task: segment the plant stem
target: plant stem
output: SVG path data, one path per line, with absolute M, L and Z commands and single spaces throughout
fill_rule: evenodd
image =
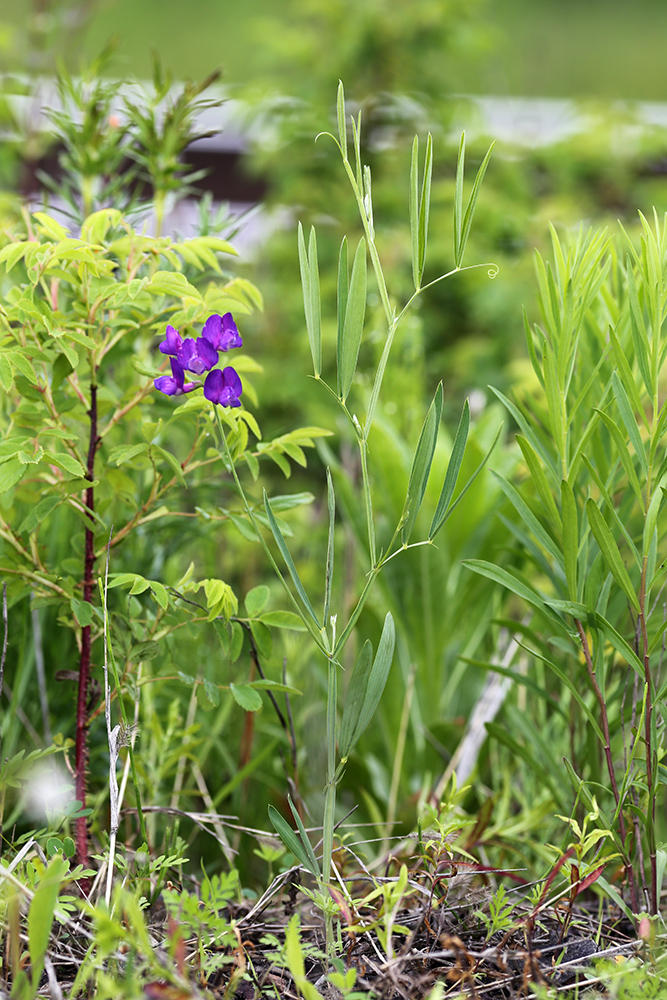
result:
M 604 739 L 604 751 L 613 794 L 618 811 L 619 827 L 624 853 L 626 846 L 626 826 L 615 774 L 610 745 L 610 735 L 606 703 L 597 681 L 595 669 L 593 665 L 587 636 L 580 620 L 575 618 L 575 623 L 580 639 L 589 677 L 600 711 L 600 716 Z M 634 913 L 638 913 L 638 904 L 632 864 L 630 859 L 623 856 L 630 890 L 631 904 Z
M 336 776 L 336 731 L 337 709 L 337 662 L 330 656 L 328 663 L 327 703 L 326 726 L 327 752 L 327 773 L 323 825 L 322 888 L 326 893 L 330 882 L 335 816 L 336 794 L 337 781 Z M 330 960 L 334 953 L 333 930 L 333 920 L 330 912 L 325 910 L 326 953 Z
M 86 804 L 86 768 L 88 756 L 87 737 L 88 722 L 87 717 L 87 706 L 91 656 L 91 625 L 82 626 L 76 717 L 75 770 L 75 794 L 83 809 Z M 97 426 L 97 387 L 93 370 L 90 391 L 90 408 L 88 412 L 90 427 L 86 477 L 91 484 L 85 491 L 85 507 L 89 512 L 94 512 L 94 462 L 98 445 Z M 90 526 L 86 528 L 85 539 L 83 577 L 83 602 L 92 603 L 94 584 L 93 573 L 95 560 L 94 543 L 94 519 L 89 517 Z M 88 838 L 86 817 L 79 817 L 76 821 L 76 852 L 77 864 L 88 865 Z
M 648 793 L 647 822 L 646 827 L 649 851 L 651 873 L 650 908 L 652 915 L 658 915 L 657 861 L 655 835 L 655 810 L 656 790 L 654 786 L 653 763 L 652 716 L 653 696 L 645 606 L 646 606 L 646 592 L 647 558 L 643 559 L 639 600 L 640 605 L 639 622 L 642 637 L 644 676 L 646 688 L 645 713 L 645 732 L 646 774 Z

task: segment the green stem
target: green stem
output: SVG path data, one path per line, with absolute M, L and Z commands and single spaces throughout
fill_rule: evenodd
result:
M 219 413 L 215 404 L 213 404 L 215 416 L 224 451 L 223 462 L 230 470 L 238 493 L 258 539 L 268 559 L 271 566 L 282 585 L 292 605 L 308 630 L 317 646 L 328 658 L 330 651 L 327 647 L 326 624 L 321 633 L 317 630 L 309 616 L 304 614 L 285 579 L 265 540 L 258 521 L 255 517 L 239 479 Z

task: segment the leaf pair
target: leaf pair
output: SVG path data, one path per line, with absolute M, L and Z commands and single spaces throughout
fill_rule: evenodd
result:
M 465 154 L 465 133 L 462 133 L 460 143 L 457 166 L 454 208 L 454 256 L 456 268 L 462 267 L 463 259 L 471 227 L 477 200 L 483 179 L 486 172 L 494 144 L 490 146 L 478 170 L 467 206 L 464 214 L 463 207 L 463 189 Z
M 269 818 L 285 847 L 291 852 L 301 865 L 318 879 L 321 879 L 321 869 L 303 824 L 290 796 L 288 794 L 288 802 L 297 827 L 298 835 L 276 809 L 270 804 L 268 808 Z

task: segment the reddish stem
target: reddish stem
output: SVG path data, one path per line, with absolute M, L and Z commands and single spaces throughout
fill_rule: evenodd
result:
M 88 691 L 90 676 L 91 654 L 91 625 L 82 626 L 76 719 L 75 768 L 75 788 L 76 798 L 81 804 L 82 809 L 86 807 L 86 769 L 88 757 L 87 735 L 88 729 Z M 86 476 L 91 484 L 85 491 L 85 507 L 89 512 L 94 512 L 94 466 L 95 456 L 99 443 L 97 432 L 97 387 L 94 381 L 91 385 L 91 404 L 88 413 L 90 420 L 90 432 Z M 83 575 L 83 602 L 92 603 L 94 584 L 93 572 L 95 560 L 93 519 L 90 517 L 90 527 L 86 527 Z M 81 817 L 76 820 L 76 841 L 77 863 L 87 866 L 89 862 L 88 851 L 88 834 L 86 817 Z

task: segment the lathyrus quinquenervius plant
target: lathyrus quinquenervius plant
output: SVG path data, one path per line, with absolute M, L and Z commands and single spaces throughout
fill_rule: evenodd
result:
M 358 446 L 361 474 L 361 501 L 366 516 L 368 569 L 366 582 L 347 621 L 340 623 L 332 608 L 334 569 L 335 497 L 333 477 L 327 469 L 329 529 L 327 549 L 323 554 L 323 607 L 320 615 L 307 593 L 265 492 L 264 507 L 271 533 L 293 585 L 289 585 L 261 531 L 260 525 L 237 473 L 234 453 L 223 425 L 220 407 L 215 407 L 223 455 L 267 557 L 317 649 L 328 663 L 326 726 L 327 763 L 321 863 L 316 856 L 295 805 L 289 800 L 298 831 L 294 831 L 273 807 L 269 807 L 270 820 L 288 848 L 317 881 L 318 890 L 314 897 L 325 913 L 328 954 L 333 949 L 333 906 L 329 892 L 331 873 L 337 787 L 350 754 L 372 718 L 387 681 L 394 651 L 395 631 L 392 615 L 387 613 L 375 657 L 370 641 L 365 642 L 353 670 L 340 722 L 338 716 L 338 676 L 343 652 L 359 619 L 374 582 L 385 563 L 413 545 L 430 545 L 472 480 L 473 476 L 453 500 L 468 433 L 469 409 L 465 403 L 445 479 L 426 540 L 410 542 L 427 485 L 439 429 L 443 398 L 442 385 L 438 386 L 423 425 L 412 464 L 402 514 L 386 547 L 379 547 L 374 523 L 372 481 L 369 465 L 369 439 L 396 330 L 412 303 L 430 285 L 422 285 L 425 263 L 432 168 L 432 143 L 428 139 L 423 179 L 420 192 L 418 142 L 415 138 L 410 185 L 410 215 L 415 292 L 401 311 L 391 302 L 375 240 L 370 169 L 361 165 L 361 119 L 351 119 L 355 162 L 349 160 L 344 92 L 341 83 L 338 93 L 338 137 L 330 136 L 338 144 L 364 229 L 349 270 L 347 237 L 341 243 L 338 276 L 337 384 L 330 387 L 322 377 L 321 311 L 316 236 L 313 228 L 307 245 L 299 228 L 299 251 L 306 320 L 315 377 L 335 399 Z M 367 260 L 369 255 L 388 330 L 369 400 L 361 401 L 366 413 L 362 422 L 348 406 L 364 329 L 367 294 Z M 455 211 L 455 274 L 461 267 L 478 193 L 489 160 L 490 150 L 479 169 L 467 208 L 463 208 L 464 143 L 462 139 L 458 165 Z M 195 344 L 187 348 L 172 337 L 171 346 L 176 362 L 171 380 L 157 386 L 165 392 L 182 392 L 187 388 L 182 375 L 183 359 L 199 351 Z M 233 392 L 233 376 L 218 378 L 210 389 L 208 374 L 203 392 L 214 403 L 226 401 L 215 397 L 218 391 Z M 222 410 L 228 428 L 234 428 L 234 411 Z
M 611 838 L 612 857 L 621 857 L 621 894 L 602 877 L 605 857 L 598 851 L 581 880 L 595 878 L 633 916 L 644 910 L 656 915 L 667 855 L 664 815 L 666 692 L 663 668 L 665 633 L 665 528 L 663 516 L 667 474 L 664 447 L 667 407 L 664 397 L 665 319 L 667 312 L 667 222 L 656 215 L 652 226 L 642 215 L 640 250 L 624 231 L 616 238 L 601 232 L 582 232 L 566 246 L 552 228 L 554 263 L 536 257 L 542 323 L 524 325 L 536 383 L 509 400 L 497 392 L 519 427 L 517 439 L 526 466 L 522 482 L 499 481 L 519 520 L 506 522 L 516 537 L 523 564 L 494 565 L 482 560 L 468 560 L 468 567 L 502 584 L 530 606 L 533 620 L 518 626 L 534 669 L 515 678 L 542 699 L 540 727 L 532 724 L 529 714 L 511 713 L 510 732 L 495 724 L 488 729 L 536 771 L 564 813 L 571 805 L 550 733 L 562 732 L 566 768 L 579 809 L 599 817 L 600 847 Z

